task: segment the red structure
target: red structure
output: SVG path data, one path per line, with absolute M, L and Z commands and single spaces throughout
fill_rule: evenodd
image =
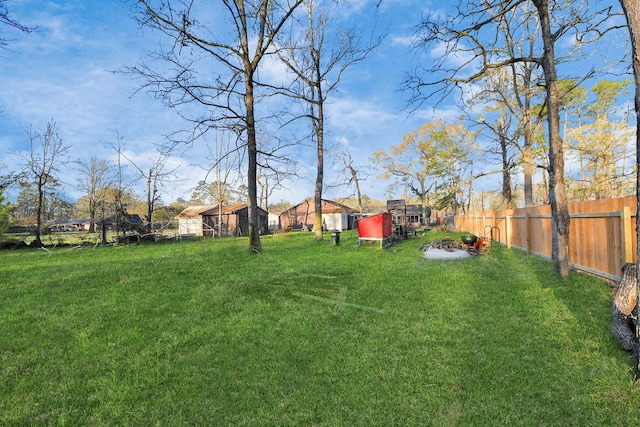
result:
M 391 243 L 393 238 L 393 234 L 392 217 L 391 213 L 383 213 L 363 218 L 358 221 L 359 246 L 363 240 L 372 241 L 379 241 L 382 248 L 384 243 Z

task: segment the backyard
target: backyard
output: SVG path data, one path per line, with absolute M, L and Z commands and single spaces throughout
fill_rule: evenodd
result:
M 430 260 L 422 258 L 420 244 L 457 234 L 428 232 L 382 250 L 376 245 L 358 246 L 356 233 L 343 231 L 339 246 L 332 245 L 328 233 L 323 242 L 315 243 L 313 233 L 288 233 L 263 237 L 263 254 L 249 254 L 246 238 L 113 246 L 63 246 L 50 249 L 3 250 L 0 260 L 0 425 L 102 425 L 355 426 L 412 425 L 637 426 L 640 415 L 640 385 L 633 383 L 630 355 L 619 349 L 610 332 L 611 286 L 605 281 L 573 272 L 567 280 L 558 279 L 550 262 L 495 244 L 487 254 L 464 259 Z

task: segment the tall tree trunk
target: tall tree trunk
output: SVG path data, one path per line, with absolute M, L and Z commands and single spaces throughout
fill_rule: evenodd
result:
M 534 168 L 532 160 L 532 148 L 533 132 L 531 124 L 530 111 L 528 107 L 525 110 L 524 124 L 523 129 L 523 140 L 524 138 L 523 147 L 524 180 L 524 186 L 525 206 L 528 207 L 534 206 L 533 187 L 533 182 Z
M 362 214 L 364 209 L 363 207 L 362 196 L 360 188 L 359 181 L 357 174 L 357 172 L 353 167 L 349 165 L 351 176 L 355 186 L 356 194 L 357 199 L 358 203 L 359 212 Z
M 626 16 L 632 44 L 632 60 L 635 84 L 636 134 L 636 171 L 637 175 L 636 182 L 637 212 L 640 212 L 640 3 L 636 0 L 620 0 Z M 640 291 L 640 259 L 640 222 L 636 223 L 637 245 L 636 262 L 639 268 L 636 269 L 638 291 Z M 640 344 L 636 342 L 636 347 L 634 350 L 635 380 L 640 379 Z M 640 337 L 640 330 L 636 326 L 636 337 Z M 635 303 L 640 303 L 640 300 Z
M 324 25 L 321 29 L 321 36 L 320 40 L 316 41 L 315 33 L 313 28 L 312 5 L 310 2 L 309 7 L 310 18 L 309 20 L 311 35 L 311 57 L 313 61 L 314 82 L 315 86 L 312 90 L 317 90 L 317 102 L 318 112 L 314 122 L 317 145 L 317 173 L 315 187 L 315 235 L 316 241 L 323 241 L 322 225 L 323 223 L 322 212 L 322 201 L 324 166 L 324 102 L 323 81 L 321 57 L 322 53 L 322 43 L 324 39 Z M 315 45 L 317 41 L 320 45 Z
M 263 201 L 264 202 L 263 207 L 264 205 L 264 209 L 268 211 L 269 209 L 269 182 L 268 184 L 269 177 L 267 174 L 265 177 L 265 185 L 262 187 L 261 192 L 261 206 Z
M 542 64 L 545 77 L 547 102 L 547 118 L 549 137 L 549 197 L 551 206 L 553 230 L 552 243 L 552 257 L 556 271 L 563 278 L 567 277 L 570 271 L 569 260 L 569 231 L 570 221 L 564 176 L 564 157 L 563 142 L 560 136 L 559 101 L 554 47 L 555 37 L 551 30 L 548 0 L 532 0 L 539 13 L 544 49 Z
M 248 157 L 247 183 L 248 191 L 248 228 L 250 250 L 257 253 L 261 252 L 260 230 L 259 221 L 257 199 L 257 146 L 255 125 L 254 104 L 253 75 L 248 73 L 245 78 L 246 94 L 245 98 L 246 114 Z
M 95 201 L 90 200 L 89 203 L 89 212 L 90 218 L 89 229 L 89 233 L 94 233 L 95 231 L 95 223 L 96 217 L 97 205 Z
M 317 174 L 316 178 L 314 200 L 315 198 L 315 223 L 314 227 L 315 231 L 315 238 L 317 242 L 323 240 L 322 225 L 323 225 L 322 208 L 323 175 L 324 163 L 323 132 L 323 127 L 324 123 L 322 93 L 321 88 L 318 88 L 318 97 L 319 101 L 318 106 L 318 111 L 316 135 L 317 141 Z
M 503 114 L 501 114 L 500 119 L 496 126 L 496 129 L 500 147 L 502 166 L 502 185 L 503 205 L 503 209 L 510 209 L 514 208 L 514 203 L 511 179 L 511 162 L 510 162 L 508 149 L 509 147 L 507 135 L 507 129 L 508 127 L 505 121 Z M 471 198 L 469 196 L 469 204 Z
M 42 225 L 43 221 L 42 220 L 44 207 L 45 197 L 45 191 L 44 184 L 41 178 L 39 178 L 38 185 L 38 202 L 36 212 L 36 233 L 35 240 L 32 244 L 36 247 L 43 247 L 41 236 Z
M 147 232 L 151 234 L 152 228 L 152 217 L 154 206 L 153 206 L 155 194 L 152 195 L 151 183 L 153 174 L 153 169 L 149 168 L 149 174 L 147 178 L 147 219 L 146 217 L 147 223 Z
M 533 177 L 535 170 L 532 159 L 533 130 L 531 105 L 532 93 L 531 87 L 532 83 L 532 67 L 527 63 L 524 69 L 522 89 L 523 91 L 522 100 L 520 96 L 517 97 L 521 112 L 522 112 L 523 142 L 522 160 L 523 164 L 524 191 L 525 205 L 527 207 L 534 206 L 533 185 Z M 515 69 L 514 72 L 514 88 L 518 88 Z
M 499 137 L 500 141 L 502 160 L 503 180 L 502 178 L 503 208 L 506 209 L 510 209 L 514 208 L 513 203 L 513 197 L 511 181 L 511 169 L 507 149 L 507 141 L 505 136 L 502 133 Z M 503 128 L 501 132 L 504 130 Z

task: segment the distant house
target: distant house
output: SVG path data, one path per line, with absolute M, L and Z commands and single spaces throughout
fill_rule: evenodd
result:
M 130 231 L 141 230 L 145 224 L 142 218 L 137 214 L 133 214 L 129 215 L 118 217 L 115 214 L 108 217 L 96 219 L 95 224 L 96 230 L 103 227 L 108 230 L 114 230 L 118 227 L 120 227 L 120 231 Z M 88 223 L 86 226 L 88 231 Z
M 286 230 L 312 230 L 315 223 L 315 203 L 313 197 L 309 197 L 299 204 L 294 206 L 280 214 L 280 223 L 282 228 Z M 323 228 L 326 230 L 344 230 L 353 229 L 355 209 L 346 206 L 336 202 L 322 199 L 322 208 Z
M 232 204 L 234 205 L 224 206 L 220 211 L 218 205 L 208 205 L 192 206 L 188 207 L 175 217 L 178 222 L 178 234 L 183 235 L 210 236 L 247 236 L 249 231 L 248 208 L 248 204 Z M 258 230 L 259 234 L 268 232 L 268 213 L 264 209 L 258 208 L 259 225 Z
M 413 205 L 407 205 L 406 210 L 407 222 L 415 226 L 428 225 L 431 215 L 431 208 L 426 207 L 424 213 L 423 210 L 422 205 L 417 204 Z M 423 215 L 426 214 L 426 217 Z
M 272 231 L 281 229 L 280 217 L 280 213 L 278 212 L 269 212 L 268 217 L 268 229 Z
M 47 225 L 47 232 L 60 232 L 83 231 L 89 231 L 90 225 L 90 219 L 81 219 L 79 220 L 62 220 L 49 222 Z
M 89 231 L 90 227 L 91 221 L 90 219 L 80 219 L 82 220 L 78 220 L 77 225 L 79 230 L 82 231 Z
M 47 231 L 52 233 L 61 232 L 65 232 L 78 231 L 79 229 L 78 225 L 75 221 L 63 220 L 56 220 L 48 223 L 46 226 Z
M 374 205 L 365 207 L 362 214 L 356 214 L 357 219 L 387 212 L 391 212 L 393 216 L 393 224 L 400 224 L 404 222 L 406 216 L 406 222 L 416 227 L 428 224 L 429 221 L 432 214 L 432 209 L 428 207 L 425 209 L 426 219 L 424 216 L 422 206 L 419 204 L 406 204 L 403 213 L 395 212 L 392 208 L 391 211 L 387 205 Z

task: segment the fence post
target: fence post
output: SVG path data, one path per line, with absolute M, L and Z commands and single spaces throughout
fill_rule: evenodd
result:
M 493 226 L 491 233 L 493 236 L 493 229 L 497 229 L 498 227 L 497 213 L 494 211 L 492 211 L 492 228 Z M 498 233 L 498 235 L 500 238 L 499 234 L 499 230 Z
M 524 218 L 525 222 L 526 242 L 526 252 L 527 254 L 531 254 L 531 228 L 530 213 L 525 213 Z
M 621 222 L 621 226 L 622 250 L 623 252 L 622 257 L 625 263 L 633 263 L 632 242 L 633 235 L 633 231 L 631 225 L 631 212 L 629 207 L 623 207 L 620 212 Z
M 490 220 L 492 211 L 488 211 L 484 213 L 484 215 L 483 220 L 480 226 L 479 232 L 478 236 L 481 236 L 488 237 L 484 234 L 487 230 L 488 223 Z
M 511 216 L 509 215 L 505 215 L 505 240 L 508 249 L 511 249 L 510 226 L 510 222 Z

